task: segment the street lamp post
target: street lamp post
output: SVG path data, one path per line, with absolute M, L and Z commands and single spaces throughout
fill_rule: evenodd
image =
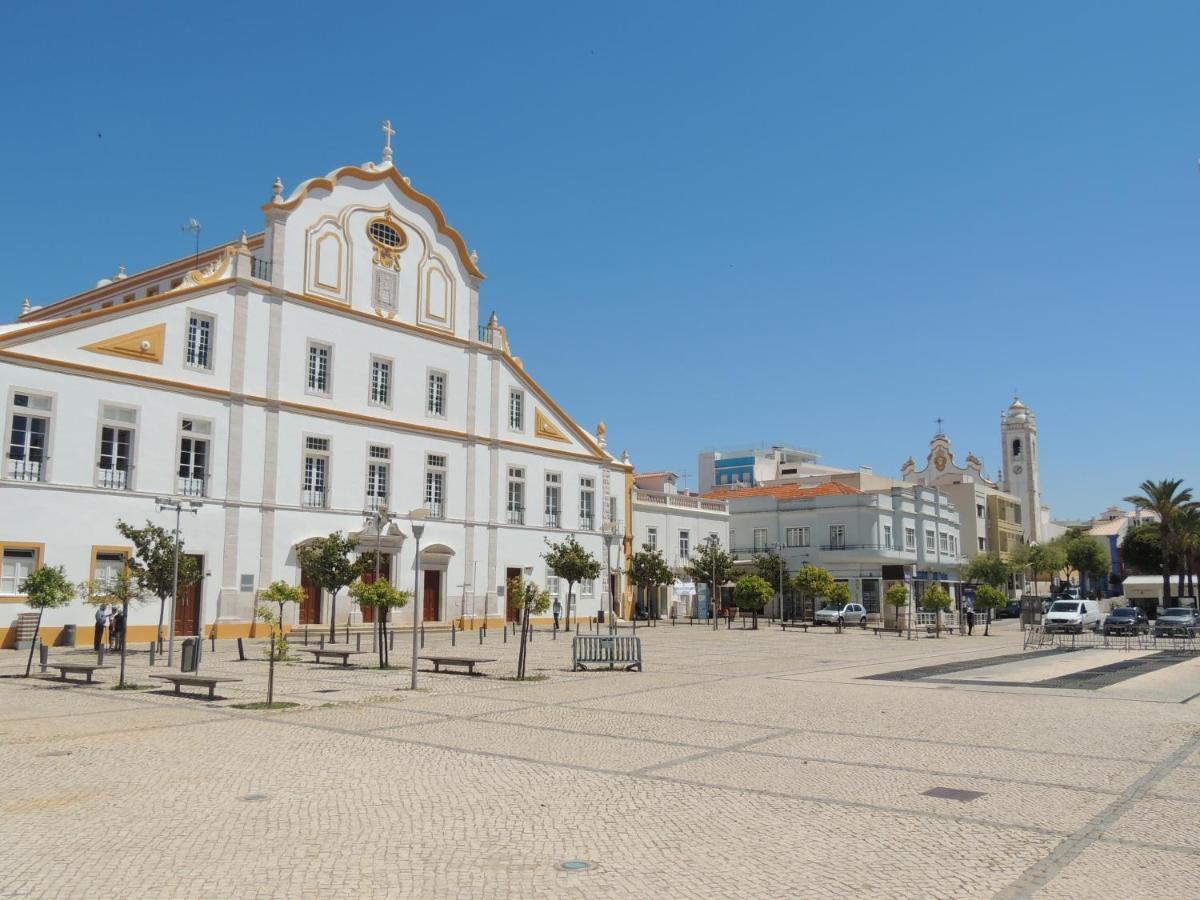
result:
M 421 610 L 422 603 L 419 590 L 420 576 L 420 543 L 424 528 L 424 520 L 428 514 L 429 510 L 423 507 L 413 510 L 409 515 L 412 531 L 416 542 L 414 566 L 413 625 L 411 671 L 411 689 L 415 691 L 417 687 L 417 668 L 419 649 L 419 633 Z
M 612 580 L 611 549 L 614 533 L 612 527 L 606 527 L 603 534 L 606 555 L 605 566 L 605 591 L 609 599 L 608 607 L 609 629 L 611 634 L 615 629 L 615 624 L 613 620 L 613 611 L 614 605 L 612 593 Z
M 386 505 L 381 505 L 375 509 L 364 511 L 364 516 L 374 524 L 376 542 L 374 565 L 374 581 L 379 581 L 381 571 L 382 536 L 386 526 L 391 536 L 399 536 L 400 532 L 395 523 L 395 515 L 389 511 Z M 390 608 L 377 611 L 379 619 L 375 624 L 375 640 L 381 642 L 383 658 L 388 663 L 386 640 L 386 625 L 387 617 L 390 613 Z
M 175 632 L 175 620 L 179 581 L 180 522 L 182 512 L 186 511 L 195 515 L 202 504 L 194 500 L 185 501 L 177 498 L 166 498 L 158 497 L 155 502 L 159 511 L 174 510 L 176 514 L 174 533 L 174 551 L 172 599 L 169 624 L 168 651 L 168 667 L 173 666 L 173 656 Z M 201 609 L 199 629 L 202 638 L 203 618 Z

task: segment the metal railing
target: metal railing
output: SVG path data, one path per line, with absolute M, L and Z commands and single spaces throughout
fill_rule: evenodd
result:
M 375 512 L 381 509 L 387 508 L 388 498 L 386 494 L 381 495 L 377 494 L 367 494 L 364 506 L 364 509 L 370 512 Z
M 580 530 L 594 530 L 594 516 L 586 515 L 581 514 L 580 519 Z
M 263 281 L 271 281 L 272 275 L 272 262 L 253 255 L 251 258 L 251 277 Z
M 105 489 L 120 490 L 127 490 L 129 485 L 128 470 L 117 468 L 97 468 L 97 486 Z
M 8 478 L 15 480 L 34 482 L 39 482 L 43 480 L 44 464 L 40 461 L 36 461 L 20 459 L 9 459 Z
M 524 525 L 524 508 L 509 506 L 507 510 L 507 524 L 514 525 Z
M 492 341 L 492 330 L 490 326 L 486 325 L 480 325 L 478 328 L 478 340 L 481 342 L 490 344 Z
M 828 544 L 819 546 L 822 551 L 843 551 L 872 550 L 901 551 L 900 547 L 882 543 L 871 543 L 855 544 L 839 543 L 837 544 Z
M 547 510 L 545 514 L 545 527 L 552 528 L 560 528 L 560 516 L 558 512 Z
M 309 508 L 325 508 L 326 504 L 327 492 L 324 490 L 302 490 L 302 506 Z
M 202 497 L 206 496 L 206 486 L 207 480 L 205 476 L 191 477 L 179 476 L 177 479 L 177 493 L 183 496 L 192 497 Z
M 427 519 L 441 519 L 445 518 L 445 506 L 443 501 L 427 501 L 425 506 L 428 511 Z

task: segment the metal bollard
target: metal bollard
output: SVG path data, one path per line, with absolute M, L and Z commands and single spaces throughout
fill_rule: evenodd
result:
M 361 651 L 361 642 L 362 634 L 357 632 L 356 637 L 356 651 Z
M 452 646 L 456 646 L 456 633 L 455 624 L 452 620 L 451 625 L 451 640 Z
M 507 623 L 502 630 L 503 632 L 503 643 L 507 643 L 508 632 L 508 628 Z
M 104 642 L 102 642 L 99 650 L 97 654 L 97 665 L 104 665 L 104 658 L 106 650 Z
M 484 636 L 484 629 L 480 628 L 479 631 L 479 643 L 482 647 Z
M 349 644 L 349 620 L 347 620 L 345 627 L 345 643 Z
M 325 643 L 325 638 L 322 633 L 319 640 L 319 649 L 324 649 Z
M 557 640 L 558 628 L 554 628 L 552 633 L 553 635 L 553 640 Z
M 422 620 L 420 627 L 420 648 L 423 649 L 425 641 L 425 625 Z
M 393 630 L 389 635 L 388 642 L 389 640 L 389 651 L 394 650 L 394 645 L 395 633 Z
M 149 647 L 149 664 L 152 668 L 155 664 L 156 650 L 156 643 L 153 641 L 151 641 Z
M 303 632 L 304 638 L 303 642 L 306 647 L 308 643 L 308 628 L 306 627 Z
M 39 658 L 40 670 L 42 673 L 46 673 L 48 669 L 49 647 L 39 639 Z
M 239 661 L 245 661 L 245 656 L 244 649 L 243 640 L 240 636 L 237 641 Z

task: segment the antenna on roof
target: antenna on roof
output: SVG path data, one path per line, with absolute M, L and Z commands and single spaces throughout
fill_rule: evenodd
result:
M 188 232 L 193 232 L 195 236 L 195 261 L 198 268 L 199 263 L 199 252 L 200 236 L 202 229 L 202 225 L 198 220 L 193 217 L 188 220 L 187 224 L 181 227 L 181 231 Z

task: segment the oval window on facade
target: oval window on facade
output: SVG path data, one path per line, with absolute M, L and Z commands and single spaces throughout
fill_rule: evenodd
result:
M 406 238 L 402 231 L 386 219 L 376 219 L 369 222 L 368 231 L 370 239 L 378 246 L 387 250 L 397 250 L 403 248 L 406 243 Z

